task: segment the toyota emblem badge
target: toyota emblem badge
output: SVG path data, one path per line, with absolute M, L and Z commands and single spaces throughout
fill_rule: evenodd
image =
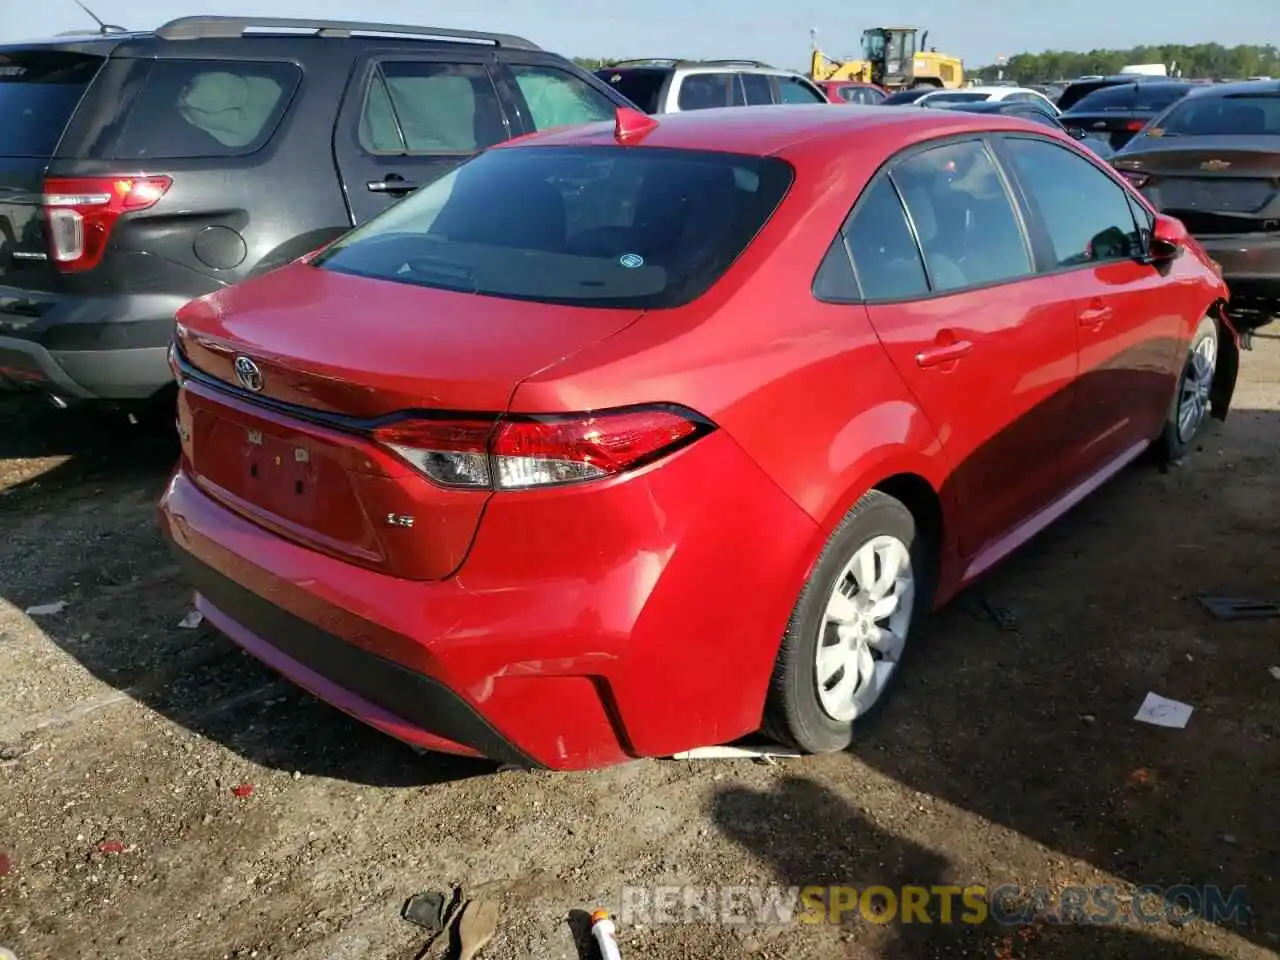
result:
M 237 356 L 234 362 L 234 369 L 238 380 L 244 388 L 255 393 L 261 391 L 264 384 L 263 375 L 255 362 L 247 356 Z

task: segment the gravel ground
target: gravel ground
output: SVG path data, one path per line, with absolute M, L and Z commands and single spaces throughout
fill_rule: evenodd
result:
M 1017 618 L 1001 626 L 971 599 L 934 617 L 894 703 L 850 753 L 784 761 L 648 761 L 583 775 L 498 771 L 486 763 L 419 755 L 291 688 L 207 628 L 180 629 L 190 599 L 157 536 L 152 510 L 175 452 L 167 433 L 100 416 L 72 417 L 11 400 L 0 401 L 0 788 L 0 940 L 21 958 L 295 958 L 299 960 L 411 960 L 424 940 L 398 913 L 409 894 L 456 885 L 500 899 L 503 916 L 483 958 L 586 958 L 581 910 L 621 906 L 622 887 L 958 884 L 1114 884 L 1123 907 L 1137 884 L 1247 885 L 1252 908 L 1246 923 L 1050 925 L 874 923 L 855 915 L 831 924 L 623 923 L 620 936 L 624 958 L 665 958 L 1124 957 L 1274 957 L 1280 944 L 1280 620 L 1217 622 L 1192 599 L 1201 592 L 1280 599 L 1280 512 L 1274 487 L 1280 454 L 1280 343 L 1265 339 L 1244 361 L 1236 412 L 1206 434 L 1197 456 L 1169 474 L 1135 465 L 985 582 L 981 597 Z M 1170 731 L 1132 720 L 1148 690 L 1195 705 L 1188 728 Z M 26 615 L 28 607 L 59 603 L 58 613 Z

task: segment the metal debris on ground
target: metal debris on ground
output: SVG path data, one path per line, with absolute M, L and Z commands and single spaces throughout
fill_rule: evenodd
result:
M 59 601 L 51 603 L 36 605 L 26 608 L 25 614 L 29 616 L 44 616 L 55 615 L 63 611 L 68 604 L 64 601 Z
M 1178 729 L 1185 728 L 1194 710 L 1190 705 L 1163 697 L 1149 691 L 1134 718 L 1135 720 L 1162 727 Z
M 799 751 L 779 745 L 746 746 L 742 745 L 715 745 L 695 748 L 672 755 L 672 759 L 680 760 L 709 759 L 753 759 L 770 764 L 777 758 L 797 758 L 804 755 Z
M 1250 598 L 1198 596 L 1197 601 L 1219 620 L 1243 620 L 1266 619 L 1280 617 L 1280 603 Z
M 183 629 L 197 629 L 202 623 L 204 618 L 202 613 L 197 610 L 192 610 L 183 617 L 178 626 Z
M 405 904 L 401 914 L 404 919 L 433 933 L 437 933 L 444 929 L 446 898 L 438 890 L 414 895 Z

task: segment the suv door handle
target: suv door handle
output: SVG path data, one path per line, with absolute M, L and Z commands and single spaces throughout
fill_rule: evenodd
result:
M 1084 326 L 1095 327 L 1101 325 L 1111 318 L 1113 312 L 1110 307 L 1100 306 L 1096 306 L 1081 312 L 1079 316 L 1079 323 Z
M 958 360 L 969 353 L 974 345 L 969 341 L 960 340 L 945 344 L 934 346 L 919 352 L 916 356 L 917 363 L 922 369 L 937 366 Z
M 371 181 L 367 183 L 367 189 L 372 192 L 379 193 L 405 193 L 413 191 L 418 185 L 406 180 L 400 175 L 392 173 L 386 175 L 382 181 Z

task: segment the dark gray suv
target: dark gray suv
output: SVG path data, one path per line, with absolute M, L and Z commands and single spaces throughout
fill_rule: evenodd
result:
M 29 389 L 44 392 L 60 407 L 84 400 L 132 401 L 152 398 L 172 383 L 166 356 L 176 310 L 188 301 L 314 250 L 490 145 L 543 128 L 609 119 L 630 101 L 588 72 L 520 37 L 423 27 L 347 22 L 203 16 L 177 19 L 151 32 L 92 35 L 0 46 L 0 345 L 0 390 Z

